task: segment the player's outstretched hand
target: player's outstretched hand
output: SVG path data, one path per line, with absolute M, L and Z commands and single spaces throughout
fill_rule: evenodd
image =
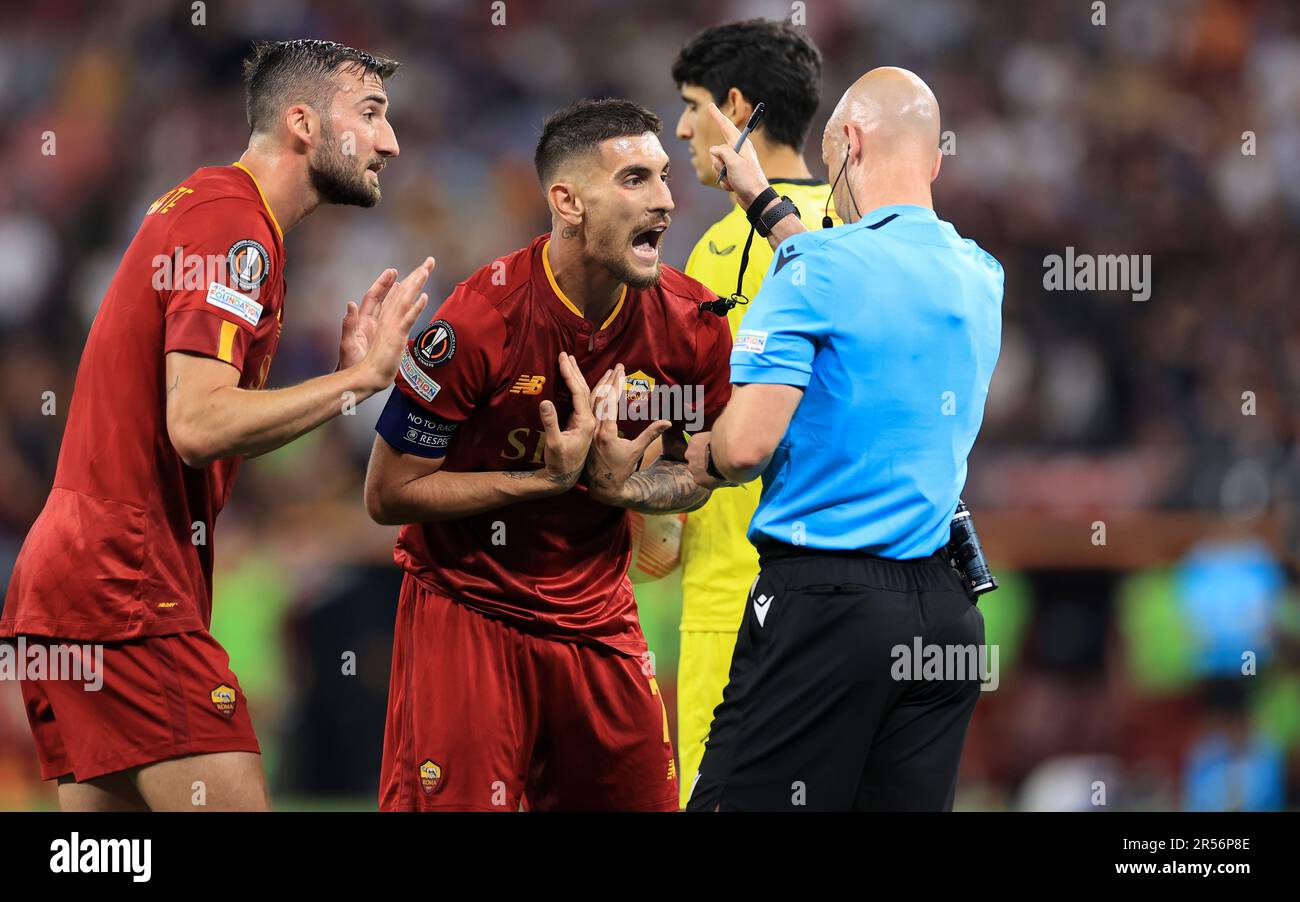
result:
M 576 359 L 571 355 L 561 352 L 559 356 L 560 372 L 573 399 L 573 410 L 565 430 L 560 431 L 557 412 L 553 403 L 547 400 L 540 403 L 540 416 L 545 431 L 544 472 L 547 479 L 566 490 L 572 486 L 583 472 L 595 425 L 595 418 L 591 410 L 590 392 Z
M 399 276 L 397 270 L 389 268 L 383 271 L 364 295 L 360 305 L 348 300 L 346 313 L 343 320 L 339 354 L 338 370 L 344 370 L 363 360 L 373 341 L 378 324 L 378 311 Z
M 586 467 L 587 483 L 594 499 L 614 506 L 623 506 L 624 492 L 628 478 L 635 472 L 647 448 L 673 425 L 670 420 L 659 420 L 649 425 L 634 439 L 623 439 L 618 436 L 618 399 L 625 385 L 625 371 L 621 362 L 598 383 L 591 395 L 597 422 Z
M 709 103 L 709 113 L 721 131 L 726 143 L 710 147 L 711 160 L 715 175 L 721 175 L 725 164 L 727 174 L 722 183 L 723 187 L 735 194 L 743 209 L 747 209 L 754 199 L 768 187 L 769 183 L 762 169 L 752 141 L 748 137 L 738 154 L 733 148 L 741 132 L 730 119 L 723 114 L 714 103 Z
M 367 296 L 358 312 L 358 318 L 372 317 L 374 322 L 364 355 L 356 365 L 363 368 L 367 386 L 376 391 L 381 391 L 393 382 L 403 353 L 406 348 L 410 331 L 428 301 L 428 295 L 421 292 L 436 263 L 430 256 L 404 279 L 387 289 L 381 287 L 386 275 L 381 275 Z M 365 310 L 366 303 L 370 303 L 371 309 Z

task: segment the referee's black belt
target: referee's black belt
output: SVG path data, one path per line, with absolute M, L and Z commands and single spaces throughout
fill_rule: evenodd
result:
M 801 560 L 817 559 L 829 564 L 835 561 L 852 565 L 854 576 L 873 586 L 900 590 L 917 589 L 951 590 L 960 588 L 960 582 L 949 564 L 942 548 L 928 557 L 909 559 L 892 559 L 853 549 L 825 549 L 794 545 L 764 538 L 754 545 L 758 551 L 760 568 L 776 564 L 792 563 Z
M 883 557 L 860 550 L 852 549 L 826 549 L 794 545 L 770 539 L 763 539 L 754 544 L 761 561 L 805 557 L 826 557 L 863 560 L 907 566 L 927 565 L 937 561 L 947 566 L 947 562 L 942 548 L 929 556 L 911 559 L 896 559 Z

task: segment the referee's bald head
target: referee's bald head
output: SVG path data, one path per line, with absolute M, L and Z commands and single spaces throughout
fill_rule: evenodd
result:
M 941 159 L 939 106 L 934 94 L 922 79 L 906 69 L 883 66 L 865 73 L 845 92 L 835 108 L 823 134 L 823 159 L 831 173 L 838 173 L 847 165 L 845 184 L 835 191 L 835 207 L 845 223 L 859 218 L 855 206 L 863 212 L 873 208 L 870 198 L 879 193 L 923 195 L 929 199 L 929 183 L 937 176 Z

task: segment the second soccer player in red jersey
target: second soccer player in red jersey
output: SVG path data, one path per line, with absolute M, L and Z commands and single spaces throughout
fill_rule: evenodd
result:
M 237 164 L 200 169 L 151 205 L 97 312 L 80 363 L 53 488 L 17 559 L 0 622 L 0 636 L 49 645 L 102 644 L 102 687 L 54 679 L 24 680 L 21 687 L 45 779 L 59 779 L 59 801 L 64 810 L 155 809 L 263 809 L 269 804 L 258 747 L 244 698 L 224 651 L 210 633 L 214 522 L 230 494 L 240 460 L 286 444 L 392 383 L 408 334 L 427 298 L 420 292 L 434 264 L 430 259 L 399 284 L 392 269 L 380 275 L 359 305 L 347 304 L 337 372 L 282 390 L 263 390 L 284 320 L 284 233 L 324 202 L 371 207 L 380 199 L 378 172 L 398 152 L 383 84 L 397 63 L 322 40 L 260 44 L 246 65 L 250 143 Z
M 399 604 L 381 782 L 381 809 L 517 810 L 522 800 L 532 810 L 677 810 L 678 784 L 666 718 L 627 577 L 631 546 L 626 510 L 659 513 L 695 509 L 709 497 L 689 477 L 684 462 L 687 433 L 706 429 L 729 398 L 730 333 L 725 318 L 700 307 L 717 295 L 659 260 L 658 244 L 673 207 L 657 116 L 625 100 L 582 101 L 546 120 L 535 160 L 552 212 L 552 231 L 478 271 L 455 289 L 402 359 L 395 390 L 380 420 L 367 480 L 367 508 L 380 523 L 403 524 L 395 556 L 406 572 Z M 664 455 L 638 472 L 643 451 L 662 434 Z

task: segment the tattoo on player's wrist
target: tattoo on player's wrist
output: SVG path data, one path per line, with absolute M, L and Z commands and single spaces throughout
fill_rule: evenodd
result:
M 581 467 L 562 474 L 555 474 L 547 473 L 547 478 L 553 483 L 565 485 L 571 485 L 575 482 L 582 471 Z
M 667 512 L 691 508 L 708 496 L 707 491 L 696 484 L 685 464 L 666 463 L 658 460 L 647 469 L 630 475 L 624 488 L 630 504 L 640 509 Z

